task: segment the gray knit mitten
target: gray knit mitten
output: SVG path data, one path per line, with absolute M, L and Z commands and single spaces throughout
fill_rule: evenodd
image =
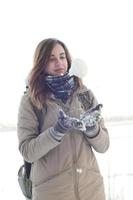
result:
M 100 108 L 102 107 L 102 104 L 98 104 L 98 105 L 88 110 L 82 115 L 81 115 L 80 119 L 85 126 L 86 130 L 83 132 L 89 137 L 94 137 L 98 134 L 99 128 L 98 122 L 100 121 L 101 117 L 101 112 Z
M 60 109 L 59 114 L 58 120 L 55 126 L 51 128 L 50 134 L 51 132 L 52 137 L 58 141 L 60 141 L 65 134 L 69 133 L 70 130 L 75 129 L 80 129 L 80 126 L 82 126 L 82 122 L 81 124 L 80 120 L 76 119 L 77 118 L 69 117 L 69 116 L 65 114 L 63 110 L 61 110 Z

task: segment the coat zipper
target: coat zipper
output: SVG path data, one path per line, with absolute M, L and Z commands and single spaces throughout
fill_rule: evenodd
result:
M 71 134 L 71 138 L 72 150 L 72 158 L 73 170 L 74 184 L 74 191 L 76 198 L 76 200 L 80 200 L 78 188 L 78 176 L 77 172 L 78 174 L 77 170 L 77 166 L 76 153 L 76 144 L 75 143 L 74 136 L 75 135 Z
M 70 142 L 71 140 L 72 152 L 72 165 L 73 169 L 74 185 L 74 191 L 76 199 L 76 200 L 80 200 L 78 188 L 78 173 L 77 175 L 78 171 L 77 167 L 76 152 L 76 145 L 73 133 L 72 132 L 70 136 L 71 138 Z M 66 113 L 67 114 L 70 108 L 70 107 L 67 106 L 62 103 L 63 102 L 59 100 L 57 103 L 57 104 L 61 106 Z

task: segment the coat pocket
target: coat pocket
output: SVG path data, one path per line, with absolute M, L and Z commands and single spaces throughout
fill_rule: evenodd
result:
M 87 200 L 89 199 L 94 200 L 98 199 L 99 200 L 105 200 L 105 193 L 104 189 L 103 178 L 99 171 L 95 171 L 92 169 L 83 169 L 83 172 L 81 176 L 80 175 L 79 184 L 79 188 L 81 199 Z
M 32 190 L 33 196 L 33 200 L 44 200 L 44 196 L 46 199 L 55 200 L 65 200 L 72 199 L 73 193 L 73 180 L 71 170 L 68 170 L 64 172 L 51 178 L 48 180 L 37 185 L 33 187 L 33 192 Z

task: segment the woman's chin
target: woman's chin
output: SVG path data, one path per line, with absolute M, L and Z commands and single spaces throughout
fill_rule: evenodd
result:
M 62 76 L 66 73 L 63 71 L 59 71 L 54 74 L 54 75 L 58 76 Z

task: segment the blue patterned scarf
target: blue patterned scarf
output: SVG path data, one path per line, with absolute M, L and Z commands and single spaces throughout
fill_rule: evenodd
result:
M 67 73 L 66 73 L 62 76 L 55 76 L 47 75 L 45 78 L 47 84 L 51 91 L 54 95 L 56 98 L 60 99 L 65 103 L 66 103 L 69 97 L 72 93 L 74 90 L 75 84 L 74 77 L 69 75 L 68 71 Z

